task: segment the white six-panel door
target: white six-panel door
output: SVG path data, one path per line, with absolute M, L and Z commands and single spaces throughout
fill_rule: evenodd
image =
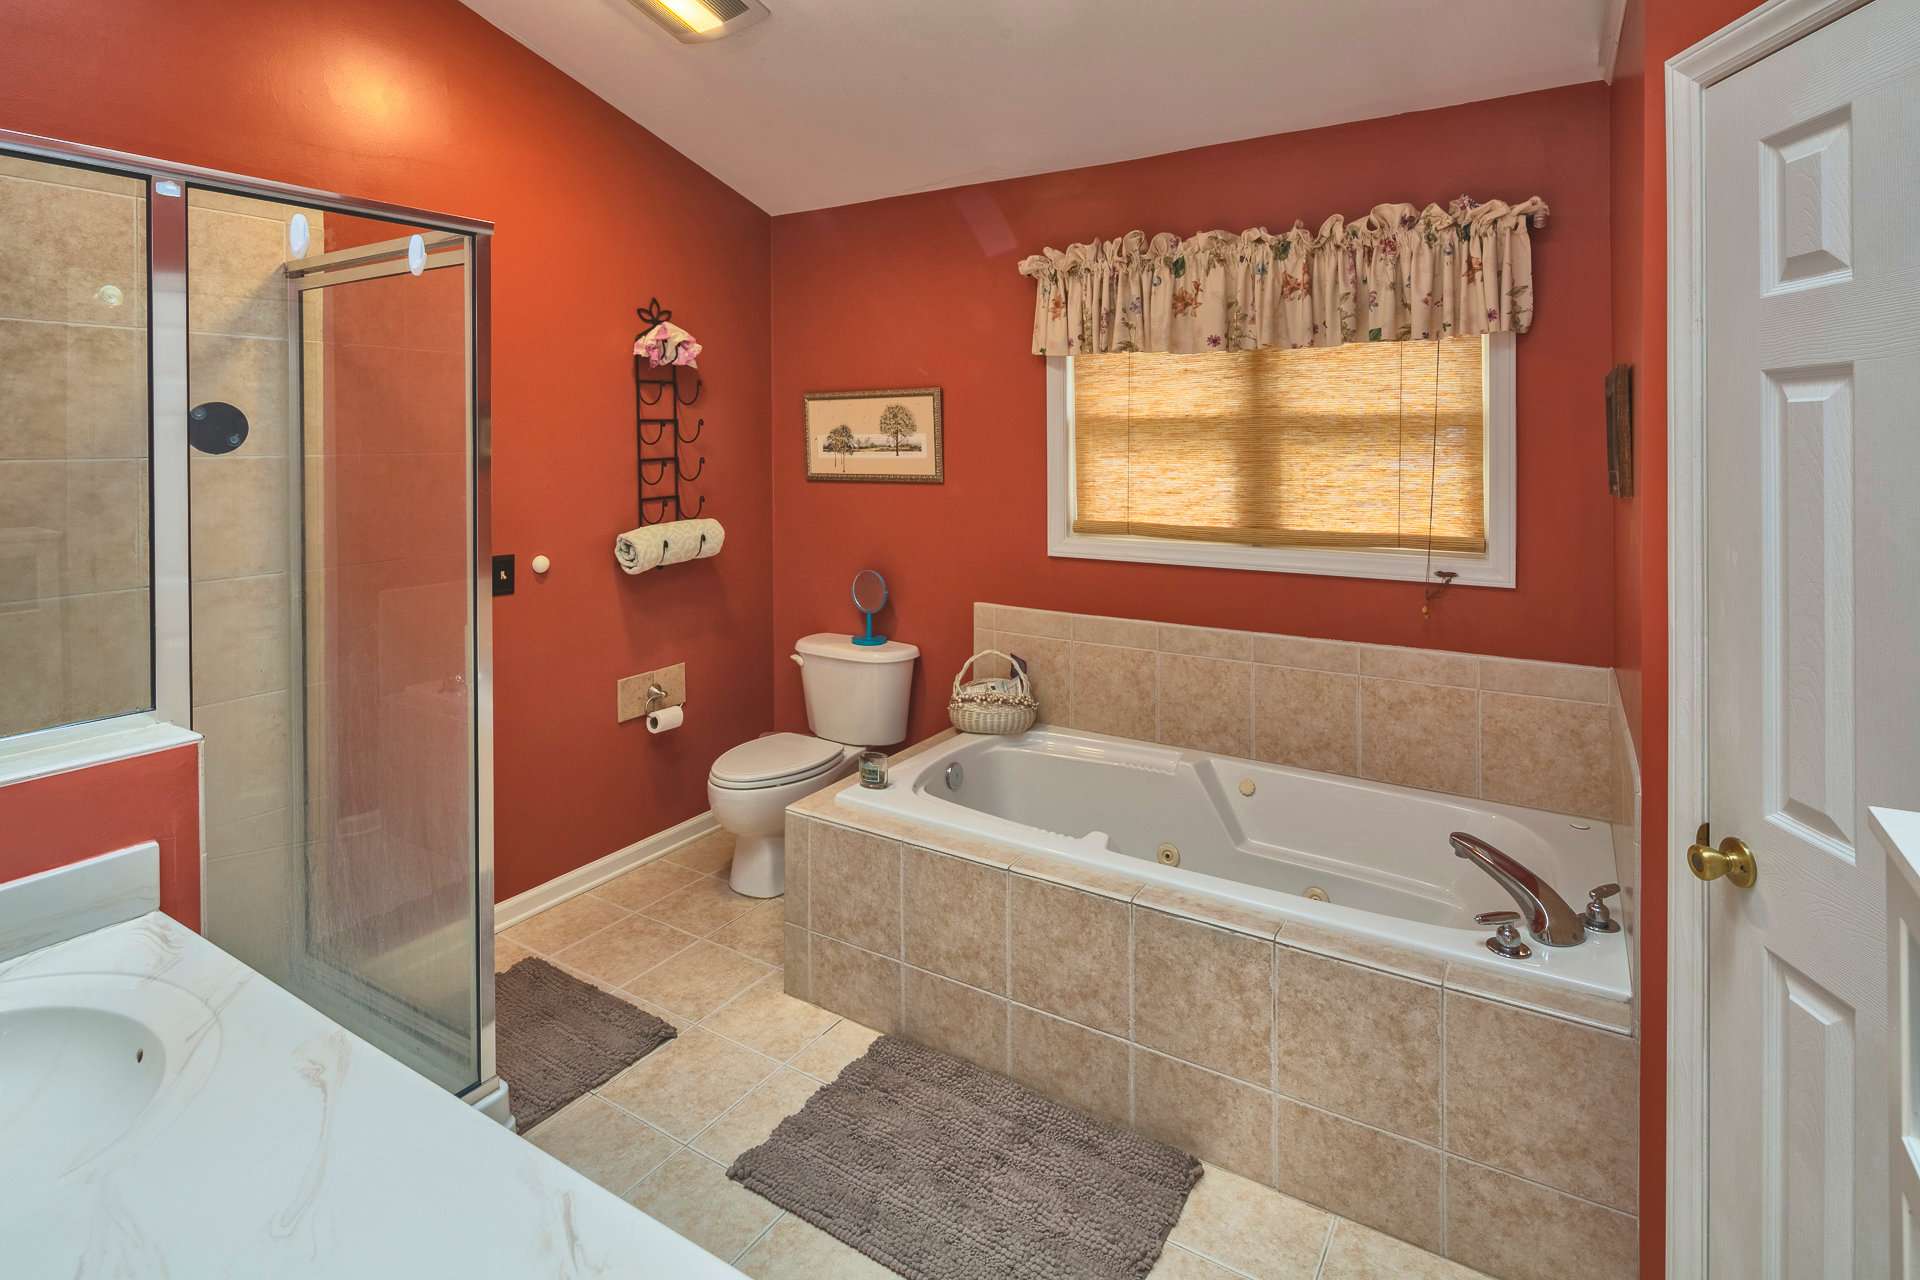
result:
M 1715 1278 L 1884 1276 L 1890 1251 L 1885 855 L 1868 822 L 1868 805 L 1920 809 L 1920 242 L 1920 0 L 1876 0 L 1706 90 L 1704 204 L 1708 807 L 1714 844 L 1735 835 L 1753 849 L 1758 875 L 1751 889 L 1718 880 L 1709 890 L 1709 1258 Z

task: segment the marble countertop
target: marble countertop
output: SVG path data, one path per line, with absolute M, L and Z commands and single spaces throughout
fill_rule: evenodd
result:
M 0 1138 L 0 1270 L 10 1277 L 155 1276 L 230 1277 L 738 1277 L 739 1273 L 345 1030 L 165 915 L 154 912 L 0 963 L 0 991 L 20 980 L 69 977 L 125 985 L 127 975 L 178 987 L 150 1007 L 192 1046 L 180 1076 L 157 1096 L 121 1141 L 62 1177 L 43 1169 L 10 1169 L 3 1132 Z M 0 1119 L 33 1103 L 0 1097 Z

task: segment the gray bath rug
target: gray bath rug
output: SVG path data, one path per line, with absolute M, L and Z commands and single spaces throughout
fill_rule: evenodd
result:
M 529 957 L 496 977 L 496 1058 L 498 1074 L 508 1082 L 510 1107 L 520 1131 L 525 1131 L 677 1035 L 676 1029 L 654 1015 L 572 976 L 541 959 Z
M 905 1040 L 885 1036 L 729 1168 L 728 1176 L 910 1280 L 1111 1280 L 1148 1275 L 1203 1168 L 1195 1158 L 1130 1130 L 1114 1127 L 1031 1091 L 1006 1077 Z

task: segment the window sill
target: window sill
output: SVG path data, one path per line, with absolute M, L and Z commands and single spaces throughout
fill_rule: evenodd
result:
M 201 742 L 200 734 L 159 719 L 149 712 L 26 734 L 0 744 L 0 787 Z
M 1434 554 L 1430 561 L 1424 551 L 1356 551 L 1285 547 L 1265 547 L 1122 535 L 1091 535 L 1066 533 L 1051 538 L 1047 552 L 1054 557 L 1246 570 L 1251 571 L 1415 582 L 1431 580 L 1428 572 L 1453 571 L 1455 584 L 1510 589 L 1517 585 L 1511 559 Z

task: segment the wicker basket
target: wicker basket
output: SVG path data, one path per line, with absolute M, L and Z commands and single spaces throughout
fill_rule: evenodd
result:
M 951 722 L 959 732 L 978 734 L 1020 734 L 1031 728 L 1037 718 L 1038 702 L 1032 693 L 1031 682 L 1023 665 L 999 650 L 985 650 L 971 656 L 955 676 L 949 710 Z M 967 680 L 976 663 L 987 657 L 996 657 L 1006 660 L 1013 674 L 1010 678 Z

